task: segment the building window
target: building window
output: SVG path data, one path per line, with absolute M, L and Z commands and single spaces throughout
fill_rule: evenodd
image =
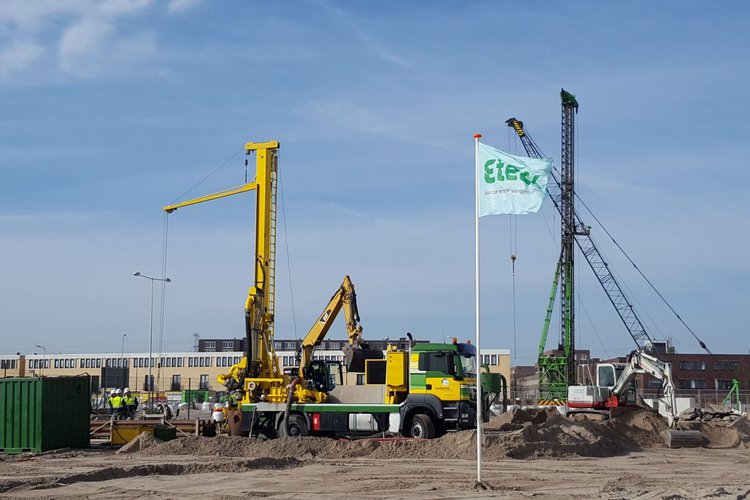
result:
M 340 343 L 336 341 L 331 341 L 333 342 L 329 342 L 329 350 L 339 350 L 340 348 Z
M 182 367 L 183 365 L 183 359 L 182 357 L 178 357 L 177 360 L 177 367 Z
M 209 349 L 215 349 L 216 347 L 216 341 L 206 341 L 204 344 L 204 348 Z
M 96 364 L 95 368 L 101 368 L 101 359 L 98 358 L 97 357 L 95 365 Z
M 296 342 L 292 341 L 288 341 L 284 343 L 284 345 L 285 349 L 290 350 L 295 350 L 296 348 Z
M 739 362 L 723 361 L 714 363 L 714 370 L 719 371 L 737 371 L 739 367 Z
M 171 391 L 180 391 L 181 389 L 181 377 L 179 374 L 176 374 L 172 375 L 171 387 Z
M 731 388 L 732 386 L 732 382 L 731 380 L 715 379 L 716 390 L 717 389 L 723 389 L 727 390 Z
M 282 348 L 282 342 L 280 341 L 274 341 L 274 349 L 277 350 L 281 350 Z
M 684 370 L 699 371 L 705 371 L 706 367 L 704 361 L 688 360 L 690 361 L 680 361 L 680 369 Z
M 682 380 L 680 383 L 683 389 L 707 389 L 707 384 L 705 380 Z
M 212 366 L 211 361 L 212 358 L 210 357 L 206 357 L 205 360 L 205 365 L 206 367 L 210 367 Z
M 56 359 L 54 361 L 54 368 L 59 368 L 59 361 L 60 360 Z
M 365 383 L 365 374 L 357 374 L 356 381 L 356 385 L 364 385 Z
M 208 374 L 201 374 L 200 376 L 199 389 L 202 390 L 207 390 L 209 389 L 208 380 Z
M 647 381 L 646 387 L 650 389 L 657 389 L 661 388 L 662 384 L 662 381 L 658 379 L 653 378 L 649 378 L 648 383 Z
M 498 365 L 498 356 L 496 355 L 491 355 L 491 362 L 490 364 L 494 366 Z
M 205 358 L 201 356 L 201 357 L 198 358 L 198 366 L 200 367 L 204 367 L 205 365 Z
M 144 377 L 144 381 L 143 390 L 146 391 L 153 392 L 154 390 L 154 375 L 145 375 Z
M 190 357 L 188 357 L 188 367 L 193 367 L 194 365 L 193 360 L 194 362 L 194 358 Z
M 230 351 L 234 349 L 234 341 L 223 341 L 222 344 L 222 349 L 226 351 Z

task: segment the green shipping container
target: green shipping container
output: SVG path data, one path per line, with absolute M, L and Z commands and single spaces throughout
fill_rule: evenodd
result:
M 90 446 L 89 433 L 90 410 L 89 405 L 90 379 L 86 376 L 75 377 L 25 378 L 10 378 L 0 379 L 0 453 L 40 452 L 67 447 L 86 447 Z

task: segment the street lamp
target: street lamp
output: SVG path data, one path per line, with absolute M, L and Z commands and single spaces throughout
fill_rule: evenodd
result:
M 40 348 L 43 350 L 43 354 L 42 373 L 42 377 L 44 374 L 44 370 L 46 366 L 46 349 L 44 346 L 40 345 L 35 345 L 35 347 Z
M 145 275 L 139 272 L 135 272 L 132 276 L 146 278 L 151 281 L 151 290 L 150 313 L 150 324 L 149 347 L 148 370 L 149 405 L 150 408 L 153 409 L 153 401 L 152 392 L 153 388 L 152 369 L 152 351 L 153 329 L 154 294 L 154 282 L 159 281 L 167 283 L 172 281 L 168 278 L 156 278 Z
M 121 354 L 121 358 L 124 359 L 124 345 L 126 334 L 127 333 L 123 333 L 122 336 L 122 341 Z

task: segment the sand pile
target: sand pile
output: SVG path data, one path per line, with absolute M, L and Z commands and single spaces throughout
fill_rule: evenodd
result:
M 486 431 L 484 453 L 486 459 L 585 456 L 603 457 L 663 445 L 659 432 L 667 427 L 663 418 L 646 410 L 638 411 L 605 422 L 571 421 L 561 416 L 554 410 L 517 410 Z M 211 438 L 197 437 L 183 438 L 145 448 L 141 453 L 148 456 L 183 455 L 242 457 L 294 457 L 302 459 L 322 458 L 329 459 L 359 457 L 378 458 L 400 458 L 471 459 L 475 456 L 476 436 L 474 430 L 448 434 L 436 440 L 365 439 L 352 441 L 312 437 L 263 440 L 240 437 L 220 436 Z
M 709 448 L 730 448 L 742 445 L 747 447 L 750 442 L 750 416 L 746 415 L 741 417 L 737 415 L 734 420 L 730 421 L 723 420 L 695 421 L 681 422 L 680 427 L 685 429 L 701 431 L 705 439 L 705 445 Z
M 163 443 L 163 441 L 154 437 L 153 433 L 144 431 L 119 449 L 116 453 L 130 453 L 137 452 L 156 445 Z
M 524 423 L 530 423 L 538 425 L 545 423 L 549 417 L 561 415 L 555 406 L 536 409 L 530 409 L 516 408 L 499 416 L 494 417 L 485 425 L 485 429 L 490 430 L 498 430 L 502 431 L 515 430 L 522 428 Z
M 740 441 L 745 444 L 750 443 L 750 413 L 746 413 L 743 417 L 737 420 L 730 425 L 730 428 L 736 430 L 738 433 Z

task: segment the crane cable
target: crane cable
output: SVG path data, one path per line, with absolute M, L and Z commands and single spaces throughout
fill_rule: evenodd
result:
M 575 197 L 584 207 L 587 211 L 633 266 L 670 310 L 698 342 L 701 348 L 710 354 L 711 352 L 706 345 L 694 332 L 686 323 L 666 299 L 638 267 L 630 257 L 609 232 L 600 220 L 596 216 L 593 212 L 580 197 L 577 192 L 573 192 Z M 559 170 L 553 165 L 554 171 L 559 175 Z M 576 150 L 578 150 L 577 137 L 577 128 L 576 131 Z M 537 147 L 542 156 L 546 155 Z M 553 227 L 555 215 L 553 211 Z
M 513 337 L 513 346 L 514 358 L 517 359 L 517 344 L 516 298 L 515 278 L 516 278 L 515 264 L 517 257 L 517 220 L 515 215 L 509 215 L 509 232 L 510 254 L 512 278 L 511 280 L 512 296 Z
M 516 294 L 515 279 L 516 277 L 515 264 L 517 257 L 517 216 L 511 214 L 509 217 L 509 249 L 511 264 L 511 281 L 512 303 L 513 335 L 513 349 L 514 359 L 517 359 L 517 328 L 516 305 Z M 508 150 L 512 143 L 515 147 L 514 152 L 517 154 L 518 144 L 513 138 L 512 131 L 508 128 Z
M 281 209 L 285 244 L 287 261 L 287 268 L 289 281 L 290 299 L 292 314 L 294 334 L 294 338 L 298 338 L 297 331 L 297 326 L 293 292 L 290 251 L 287 233 L 287 226 L 284 194 L 283 187 L 281 180 L 281 175 L 277 169 L 277 175 L 279 188 L 279 192 L 281 196 Z
M 711 355 L 711 352 L 706 345 L 687 324 L 655 286 L 645 275 L 622 247 L 594 214 L 584 201 L 579 198 L 576 193 L 576 197 L 611 240 L 631 264 L 649 285 L 652 289 L 682 324 L 698 342 L 701 348 L 702 348 Z

